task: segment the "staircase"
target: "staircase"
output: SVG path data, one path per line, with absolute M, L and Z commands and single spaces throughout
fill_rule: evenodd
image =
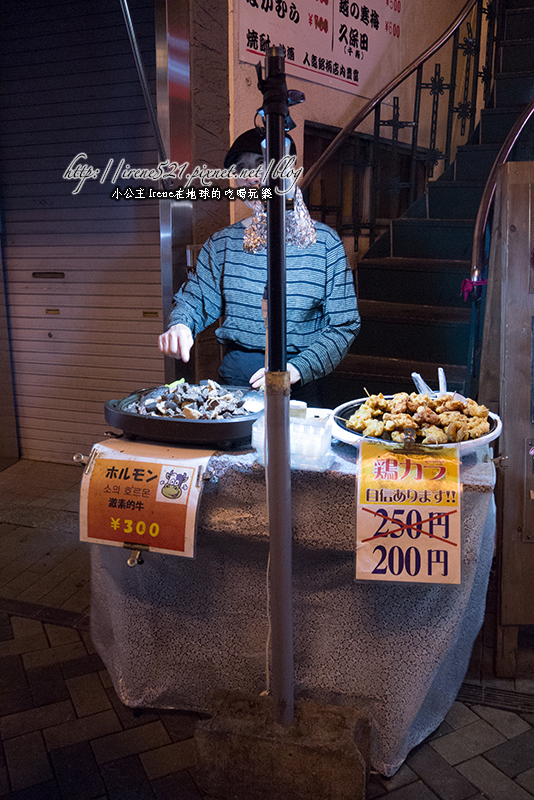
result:
M 449 388 L 464 392 L 472 389 L 468 373 L 470 369 L 470 337 L 474 336 L 475 318 L 474 304 L 464 302 L 460 289 L 462 280 L 469 277 L 475 219 L 486 180 L 501 146 L 513 123 L 534 94 L 534 0 L 505 0 L 500 27 L 498 69 L 490 108 L 482 109 L 479 125 L 469 143 L 458 148 L 455 160 L 438 179 L 428 184 L 427 192 L 413 203 L 401 218 L 391 221 L 389 231 L 377 240 L 357 266 L 357 279 L 362 328 L 347 357 L 327 383 L 326 398 L 329 405 L 381 391 L 385 394 L 414 390 L 411 372 L 419 372 L 429 385 L 437 388 L 437 368 L 442 365 L 446 374 Z M 534 160 L 534 126 L 531 122 L 523 131 L 509 160 L 520 161 Z

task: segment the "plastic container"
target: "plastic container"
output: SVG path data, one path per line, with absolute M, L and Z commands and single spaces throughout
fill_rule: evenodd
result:
M 332 410 L 308 408 L 306 417 L 290 417 L 290 468 L 313 471 L 321 471 L 328 469 L 333 459 L 333 454 L 330 448 L 332 429 Z M 264 466 L 265 418 L 263 413 L 256 421 L 252 427 L 252 446 L 257 450 L 257 460 Z

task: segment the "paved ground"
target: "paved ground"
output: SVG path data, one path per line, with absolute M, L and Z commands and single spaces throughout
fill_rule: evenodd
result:
M 148 710 L 137 713 L 124 706 L 117 698 L 104 665 L 94 651 L 89 634 L 89 585 L 88 546 L 77 541 L 77 490 L 81 474 L 81 467 L 23 461 L 0 473 L 0 798 L 7 800 L 206 800 L 195 784 L 195 759 L 192 735 L 198 716 L 189 712 Z M 390 780 L 371 774 L 368 786 L 368 799 L 409 800 L 527 800 L 534 797 L 534 675 L 513 681 L 499 681 L 492 675 L 493 592 L 490 592 L 485 627 L 475 646 L 468 676 L 450 713 L 433 737 L 414 750 L 401 770 Z M 527 667 L 533 654 L 524 655 Z

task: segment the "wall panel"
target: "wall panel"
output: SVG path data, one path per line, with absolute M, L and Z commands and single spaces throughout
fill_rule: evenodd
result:
M 0 12 L 0 68 L 4 79 L 0 88 L 0 197 L 2 213 L 2 238 L 21 455 L 25 458 L 69 463 L 76 452 L 88 452 L 92 443 L 100 439 L 108 426 L 102 413 L 105 401 L 163 381 L 163 360 L 157 348 L 157 335 L 162 329 L 158 201 L 154 199 L 131 201 L 111 199 L 112 181 L 88 180 L 78 194 L 71 194 L 77 182 L 63 180 L 64 169 L 79 152 L 87 153 L 87 163 L 102 170 L 113 158 L 112 174 L 122 158 L 133 167 L 155 167 L 159 160 L 118 0 L 51 2 L 6 0 Z M 154 10 L 152 0 L 128 0 L 149 82 L 155 99 L 155 55 Z M 115 185 L 157 188 L 156 182 L 119 179 Z M 64 277 L 50 278 L 38 272 L 64 273 Z

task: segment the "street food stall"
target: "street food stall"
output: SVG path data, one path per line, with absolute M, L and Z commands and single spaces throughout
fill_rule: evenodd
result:
M 295 694 L 298 699 L 355 707 L 368 713 L 371 723 L 371 766 L 386 776 L 394 774 L 411 750 L 439 725 L 455 699 L 468 665 L 472 647 L 483 620 L 486 590 L 494 548 L 495 510 L 493 494 L 495 472 L 490 444 L 500 433 L 500 419 L 487 413 L 488 432 L 476 438 L 463 438 L 455 443 L 461 500 L 461 572 L 449 582 L 432 583 L 428 577 L 411 577 L 413 566 L 399 576 L 398 560 L 386 580 L 356 580 L 355 522 L 358 503 L 357 479 L 363 443 L 371 441 L 411 469 L 415 480 L 418 442 L 395 442 L 362 435 L 346 424 L 365 406 L 364 398 L 334 409 L 327 468 L 292 468 L 293 608 L 295 639 Z M 183 557 L 157 547 L 157 536 L 139 548 L 137 561 L 126 550 L 150 535 L 121 535 L 92 547 L 92 637 L 122 701 L 128 706 L 208 710 L 215 689 L 237 689 L 259 695 L 267 688 L 269 628 L 267 570 L 269 543 L 263 455 L 249 444 L 252 428 L 263 418 L 256 412 L 236 418 L 247 421 L 248 432 L 219 433 L 214 419 L 209 441 L 192 443 L 189 430 L 202 422 L 158 417 L 157 409 L 144 415 L 136 414 L 130 398 L 108 404 L 108 421 L 128 432 L 123 438 L 109 438 L 95 446 L 82 482 L 82 513 L 88 541 L 102 542 L 102 524 L 96 531 L 90 522 L 91 474 L 99 463 L 159 465 L 162 489 L 174 463 L 176 475 L 185 475 L 184 464 L 202 465 L 201 478 L 189 480 L 197 487 L 194 547 Z M 120 517 L 116 501 L 133 482 L 110 480 L 118 493 L 108 495 L 114 518 Z M 446 447 L 429 444 L 420 455 L 436 465 Z M 420 514 L 414 525 L 404 524 L 413 550 L 424 521 Z M 156 438 L 146 434 L 143 420 L 158 427 Z M 401 542 L 394 530 L 379 541 Z M 173 432 L 169 442 L 158 433 L 162 426 Z M 183 423 L 185 444 L 175 441 Z M 134 523 L 136 510 L 123 504 Z M 387 497 L 383 492 L 379 505 L 387 507 Z M 395 510 L 393 519 L 408 519 Z

